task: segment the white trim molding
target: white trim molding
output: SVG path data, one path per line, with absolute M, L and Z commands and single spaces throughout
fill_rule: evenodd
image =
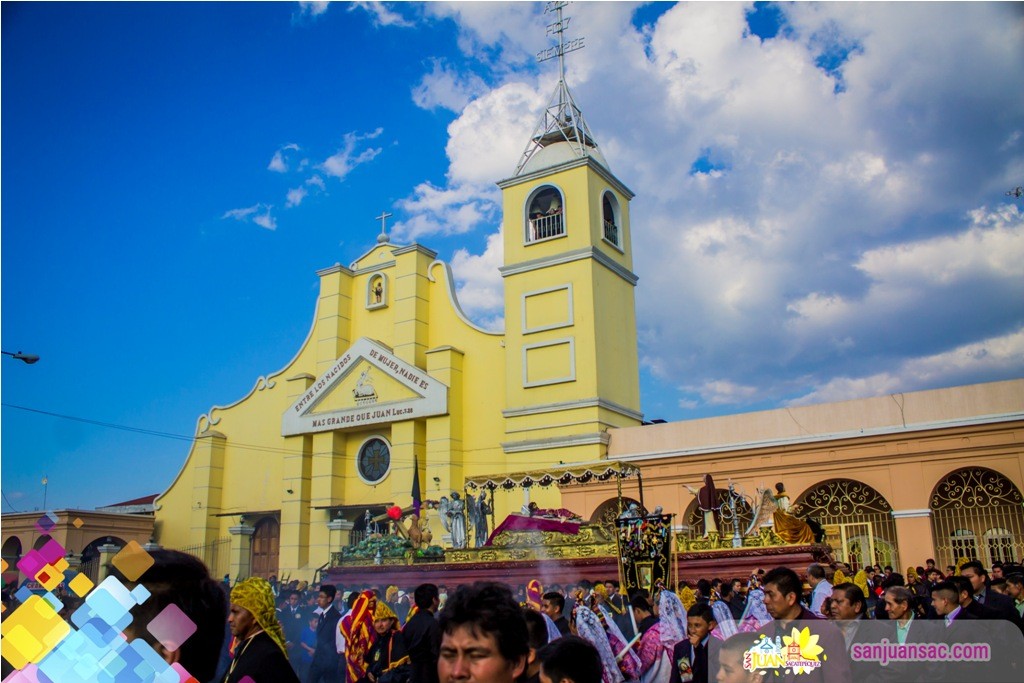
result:
M 632 285 L 637 285 L 639 277 L 594 246 L 590 246 L 565 252 L 552 256 L 529 260 L 499 268 L 502 277 L 506 277 L 591 258 L 599 263 Z
M 545 404 L 502 410 L 503 418 L 514 418 L 561 411 L 596 407 L 607 410 L 638 421 L 643 421 L 643 413 L 628 408 L 607 400 L 596 397 L 571 401 Z
M 522 376 L 523 388 L 529 388 L 576 381 L 575 344 L 574 336 L 526 345 L 522 346 Z M 529 375 L 527 357 L 530 350 L 568 344 L 569 350 L 569 357 L 570 371 L 568 375 L 561 377 L 531 382 L 527 379 Z
M 522 329 L 522 334 L 525 335 L 548 330 L 574 326 L 574 311 L 573 286 L 571 282 L 566 284 L 523 293 L 521 297 Z M 567 319 L 564 321 L 532 328 L 527 327 L 527 298 L 555 292 L 563 290 L 567 290 L 568 294 L 568 302 Z
M 584 445 L 600 444 L 607 445 L 610 438 L 608 432 L 597 432 L 577 435 L 501 443 L 503 450 L 506 454 Z
M 932 517 L 932 509 L 909 509 L 907 510 L 892 510 L 891 514 L 894 519 L 911 518 Z

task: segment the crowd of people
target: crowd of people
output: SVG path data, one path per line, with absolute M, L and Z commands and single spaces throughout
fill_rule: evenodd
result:
M 843 563 L 807 567 L 805 584 L 791 568 L 777 567 L 742 578 L 714 579 L 622 592 L 614 580 L 563 585 L 477 583 L 455 587 L 427 583 L 404 589 L 391 585 L 341 587 L 249 578 L 231 585 L 213 580 L 201 562 L 183 552 L 154 551 L 154 565 L 133 584 L 143 584 L 153 596 L 135 609 L 125 638 L 145 638 L 167 662 L 178 663 L 202 683 L 622 683 L 751 682 L 772 679 L 841 682 L 962 680 L 1024 680 L 1021 657 L 1024 652 L 1024 570 L 1018 565 L 985 566 L 973 560 L 940 571 L 931 560 L 900 575 L 889 567 L 869 567 L 855 572 Z M 984 642 L 993 649 L 981 679 L 977 662 L 945 661 L 880 662 L 858 654 L 874 644 L 953 643 L 966 639 Z M 148 623 L 172 602 L 193 620 L 197 632 L 174 651 L 148 632 Z M 787 664 L 770 671 L 770 654 L 786 651 Z

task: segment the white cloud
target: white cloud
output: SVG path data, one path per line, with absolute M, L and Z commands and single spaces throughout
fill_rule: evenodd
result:
M 728 380 L 710 380 L 698 386 L 684 386 L 679 388 L 682 392 L 699 394 L 704 403 L 711 405 L 725 405 L 744 404 L 756 398 L 758 394 L 758 388 L 754 386 L 744 386 Z
M 521 83 L 508 83 L 470 102 L 459 117 L 448 126 L 449 140 L 446 150 L 450 163 L 448 178 L 454 184 L 492 185 L 495 180 L 511 176 L 539 119 L 545 103 L 545 95 L 532 86 Z
M 398 201 L 398 208 L 410 216 L 407 220 L 396 222 L 392 229 L 392 238 L 399 242 L 414 241 L 422 237 L 435 234 L 448 235 L 463 234 L 476 228 L 497 212 L 497 193 L 489 188 L 467 185 L 444 189 L 435 187 L 429 183 L 422 183 L 416 187 L 413 196 Z
M 380 2 L 352 2 L 347 11 L 353 11 L 357 9 L 362 9 L 370 14 L 374 25 L 379 27 L 384 26 L 409 27 L 413 26 L 412 22 L 407 20 L 400 14 L 389 9 L 386 3 Z
M 942 353 L 904 360 L 895 370 L 858 378 L 835 377 L 808 393 L 786 403 L 790 405 L 806 405 L 871 397 L 896 392 L 902 392 L 963 384 L 966 378 L 990 377 L 994 378 L 1012 376 L 1024 361 L 1024 328 L 1009 334 L 964 345 Z
M 979 209 L 969 212 L 970 226 L 958 233 L 879 247 L 865 252 L 854 264 L 868 279 L 869 286 L 860 297 L 844 296 L 837 293 L 812 292 L 788 305 L 787 309 L 797 315 L 790 328 L 798 334 L 806 334 L 815 329 L 824 330 L 831 334 L 840 327 L 855 328 L 866 325 L 869 318 L 883 316 L 893 322 L 914 314 L 920 307 L 936 305 L 949 298 L 943 291 L 967 287 L 980 280 L 998 283 L 1024 297 L 1024 216 L 1016 206 L 1004 205 L 993 211 Z
M 434 17 L 452 19 L 459 28 L 458 46 L 463 53 L 480 61 L 494 65 L 517 66 L 532 61 L 534 50 L 525 45 L 535 43 L 538 36 L 543 36 L 543 26 L 549 22 L 542 17 L 543 7 L 540 3 L 512 2 L 429 2 L 424 5 L 426 12 Z
M 371 161 L 381 153 L 382 149 L 369 147 L 357 152 L 356 147 L 362 141 L 379 137 L 384 130 L 378 127 L 374 132 L 362 135 L 352 132 L 344 134 L 342 147 L 333 155 L 327 158 L 318 168 L 323 171 L 326 175 L 343 180 L 353 169 L 362 164 Z
M 267 167 L 271 171 L 281 173 L 286 173 L 289 169 L 285 153 L 288 151 L 299 151 L 299 146 L 291 142 L 276 151 Z
M 232 219 L 244 222 L 251 222 L 259 226 L 269 230 L 275 230 L 277 226 L 276 221 L 271 213 L 273 206 L 261 204 L 258 204 L 248 207 L 230 210 L 226 212 L 222 215 L 222 219 Z
M 300 0 L 299 5 L 299 17 L 309 17 L 316 18 L 323 14 L 328 10 L 330 2 L 328 1 L 304 1 Z
M 644 366 L 665 385 L 690 387 L 675 403 L 724 406 L 781 400 L 843 379 L 883 391 L 912 359 L 955 364 L 948 352 L 999 337 L 1024 321 L 1022 218 L 1016 208 L 977 209 L 1003 197 L 1024 168 L 1020 124 L 1024 111 L 1017 81 L 1023 68 L 1024 26 L 1004 4 L 795 3 L 776 6 L 788 25 L 771 40 L 752 35 L 746 22 L 747 3 L 693 3 L 671 6 L 642 31 L 628 21 L 635 4 L 599 3 L 574 6 L 569 34 L 586 36 L 587 48 L 567 56 L 568 82 L 613 171 L 638 194 L 630 206 L 640 345 Z M 475 72 L 435 62 L 413 93 L 422 107 L 446 107 L 460 114 L 449 126 L 447 181 L 443 186 L 421 185 L 406 201 L 405 235 L 452 234 L 472 228 L 472 209 L 456 224 L 456 209 L 473 204 L 471 192 L 510 175 L 553 87 L 553 66 L 530 64 L 546 20 L 538 6 L 525 3 L 430 3 L 425 12 L 457 22 L 460 46 Z M 477 198 L 480 226 L 496 217 L 497 203 Z M 478 95 L 473 74 L 496 86 Z M 713 162 L 709 172 L 690 171 L 699 158 Z
M 286 197 L 286 207 L 289 208 L 299 206 L 308 194 L 308 191 L 302 186 L 288 190 Z
M 458 249 L 453 256 L 451 263 L 457 285 L 457 295 L 460 304 L 468 316 L 486 329 L 501 330 L 504 325 L 503 313 L 504 305 L 503 280 L 498 269 L 503 263 L 503 242 L 501 229 L 489 235 L 484 253 L 479 255 L 470 254 L 467 249 Z
M 474 73 L 460 73 L 440 60 L 434 59 L 431 70 L 413 90 L 412 97 L 417 106 L 430 110 L 442 108 L 458 113 L 475 97 L 485 92 L 487 87 L 482 78 Z
M 314 175 L 305 181 L 306 184 L 317 188 L 322 191 L 326 189 L 325 184 L 322 178 L 318 175 Z

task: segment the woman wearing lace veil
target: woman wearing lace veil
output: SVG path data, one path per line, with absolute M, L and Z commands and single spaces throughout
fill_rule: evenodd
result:
M 756 631 L 772 620 L 764 603 L 764 591 L 759 588 L 755 588 L 749 591 L 747 598 L 747 603 L 738 627 L 738 632 L 752 632 Z
M 717 624 L 716 628 L 712 630 L 712 635 L 718 639 L 725 640 L 738 632 L 737 626 L 727 603 L 719 599 L 711 605 L 713 614 Z
M 687 638 L 687 612 L 678 596 L 673 592 L 662 587 L 658 597 L 659 616 L 661 623 L 661 642 L 670 655 L 676 644 Z
M 602 664 L 602 683 L 624 683 L 624 678 L 620 671 L 605 631 L 597 615 L 590 609 L 584 605 L 577 604 L 573 609 L 570 625 L 575 633 L 595 646 L 599 653 Z

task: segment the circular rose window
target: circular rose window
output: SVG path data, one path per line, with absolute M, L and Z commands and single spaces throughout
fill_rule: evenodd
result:
M 369 483 L 375 484 L 384 479 L 390 469 L 390 446 L 381 438 L 372 438 L 364 443 L 361 448 L 357 460 L 357 466 L 360 476 Z

